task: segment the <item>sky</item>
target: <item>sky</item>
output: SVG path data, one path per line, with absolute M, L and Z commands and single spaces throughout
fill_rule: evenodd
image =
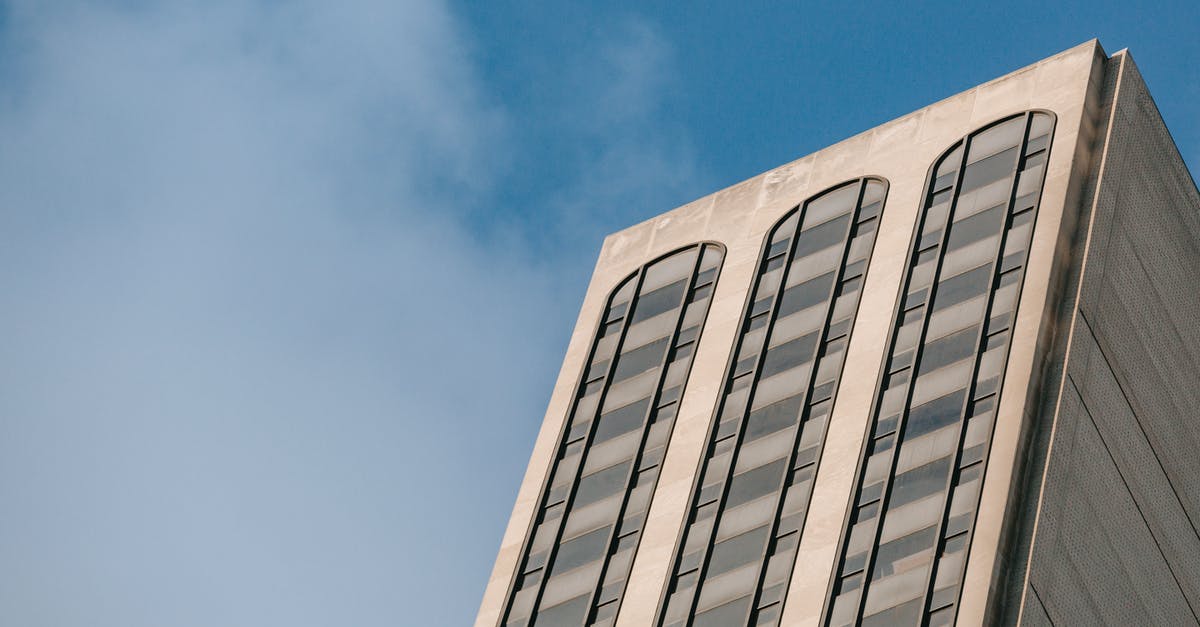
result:
M 299 627 L 470 624 L 478 606 L 603 236 L 1096 36 L 1109 52 L 1130 48 L 1186 161 L 1200 172 L 1200 2 L 1168 2 L 852 3 L 543 3 L 412 0 L 0 1 L 0 446 L 0 624 L 33 627 Z

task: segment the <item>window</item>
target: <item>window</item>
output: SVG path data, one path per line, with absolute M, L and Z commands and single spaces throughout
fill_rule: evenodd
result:
M 610 296 L 600 322 L 539 505 L 537 514 L 525 542 L 513 586 L 508 593 L 502 625 L 581 625 L 615 616 L 652 494 L 681 393 L 707 312 L 724 251 L 716 244 L 699 244 L 677 251 L 647 265 L 620 283 Z
M 932 167 L 920 224 L 916 227 L 901 296 L 888 345 L 887 367 L 877 387 L 873 418 L 868 433 L 890 445 L 879 447 L 868 437 L 863 449 L 855 497 L 843 536 L 838 574 L 825 605 L 824 623 L 830 627 L 853 624 L 908 625 L 953 622 L 995 414 L 994 407 L 1008 353 L 1010 333 L 1039 197 L 1054 118 L 1046 112 L 1029 112 L 1006 118 L 974 132 L 948 149 Z
M 887 187 L 881 179 L 865 178 L 843 183 L 804 202 L 781 218 L 767 235 L 718 408 L 713 417 L 705 456 L 692 492 L 689 519 L 678 541 L 671 574 L 659 608 L 659 626 L 691 621 L 693 625 L 778 624 L 782 599 L 794 564 L 799 537 L 842 366 Z

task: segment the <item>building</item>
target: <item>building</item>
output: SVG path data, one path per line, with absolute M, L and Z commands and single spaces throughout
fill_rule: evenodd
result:
M 1109 55 L 1091 41 L 606 238 L 478 616 L 476 625 L 763 625 L 1200 624 L 1200 348 L 1200 196 L 1127 51 Z

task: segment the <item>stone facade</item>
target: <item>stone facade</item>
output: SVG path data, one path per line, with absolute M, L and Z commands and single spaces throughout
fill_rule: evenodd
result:
M 880 375 L 919 214 L 924 205 L 931 164 L 955 142 L 993 121 L 1032 110 L 1052 113 L 1056 123 L 1015 319 L 956 617 L 963 626 L 997 622 L 1163 624 L 1195 622 L 1200 609 L 1200 465 L 1196 465 L 1200 407 L 1200 302 L 1192 288 L 1200 271 L 1200 199 L 1127 52 L 1108 57 L 1094 40 L 614 234 L 606 238 L 476 620 L 477 627 L 501 624 L 592 344 L 612 290 L 651 259 L 702 241 L 721 244 L 725 256 L 628 578 L 613 624 L 630 627 L 658 624 L 670 573 L 729 368 L 768 231 L 799 203 L 839 184 L 867 176 L 886 181 L 888 190 L 844 359 L 844 372 L 862 374 L 837 389 L 779 625 L 814 626 L 824 621 L 877 393 L 875 382 Z

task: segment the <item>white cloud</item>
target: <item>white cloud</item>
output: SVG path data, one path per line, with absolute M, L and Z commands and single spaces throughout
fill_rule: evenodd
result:
M 0 379 L 0 496 L 11 508 L 0 524 L 0 623 L 32 625 L 369 625 L 459 622 L 473 614 L 503 523 L 479 517 L 507 511 L 578 303 L 560 288 L 575 275 L 528 255 L 520 230 L 476 237 L 465 221 L 493 198 L 504 148 L 519 149 L 500 103 L 491 101 L 473 67 L 471 42 L 445 6 L 436 0 L 307 2 L 66 3 L 9 4 L 0 46 L 6 93 L 0 103 L 0 306 Z M 671 51 L 649 28 L 630 21 L 601 46 L 592 95 L 604 108 L 573 102 L 579 141 L 595 152 L 560 192 L 578 216 L 638 202 L 644 208 L 693 174 L 684 141 L 653 127 Z M 625 224 L 625 207 L 617 218 L 578 217 L 575 233 Z
M 569 73 L 578 80 L 571 103 L 564 108 L 564 125 L 588 153 L 582 158 L 571 184 L 561 189 L 555 203 L 562 208 L 567 232 L 608 232 L 625 227 L 687 202 L 696 189 L 705 189 L 696 156 L 676 112 L 668 110 L 667 94 L 678 87 L 674 78 L 678 60 L 673 48 L 650 23 L 631 16 L 598 29 L 594 44 L 585 56 L 576 59 Z
M 478 508 L 508 494 L 472 503 L 459 493 L 473 453 L 499 426 L 545 402 L 523 377 L 551 372 L 558 337 L 543 333 L 543 317 L 560 318 L 550 299 L 550 276 L 517 253 L 479 246 L 458 219 L 491 186 L 488 144 L 503 140 L 502 115 L 481 95 L 457 26 L 439 3 L 192 3 L 168 6 L 13 5 L 7 23 L 9 96 L 0 112 L 0 216 L 5 352 L 0 364 L 9 391 L 0 402 L 1 494 L 21 512 L 1 522 L 0 623 L 35 624 L 392 624 L 422 598 L 460 599 L 447 581 L 482 582 L 487 572 L 454 572 L 490 562 L 494 538 L 428 538 L 438 521 L 462 519 L 460 533 Z

